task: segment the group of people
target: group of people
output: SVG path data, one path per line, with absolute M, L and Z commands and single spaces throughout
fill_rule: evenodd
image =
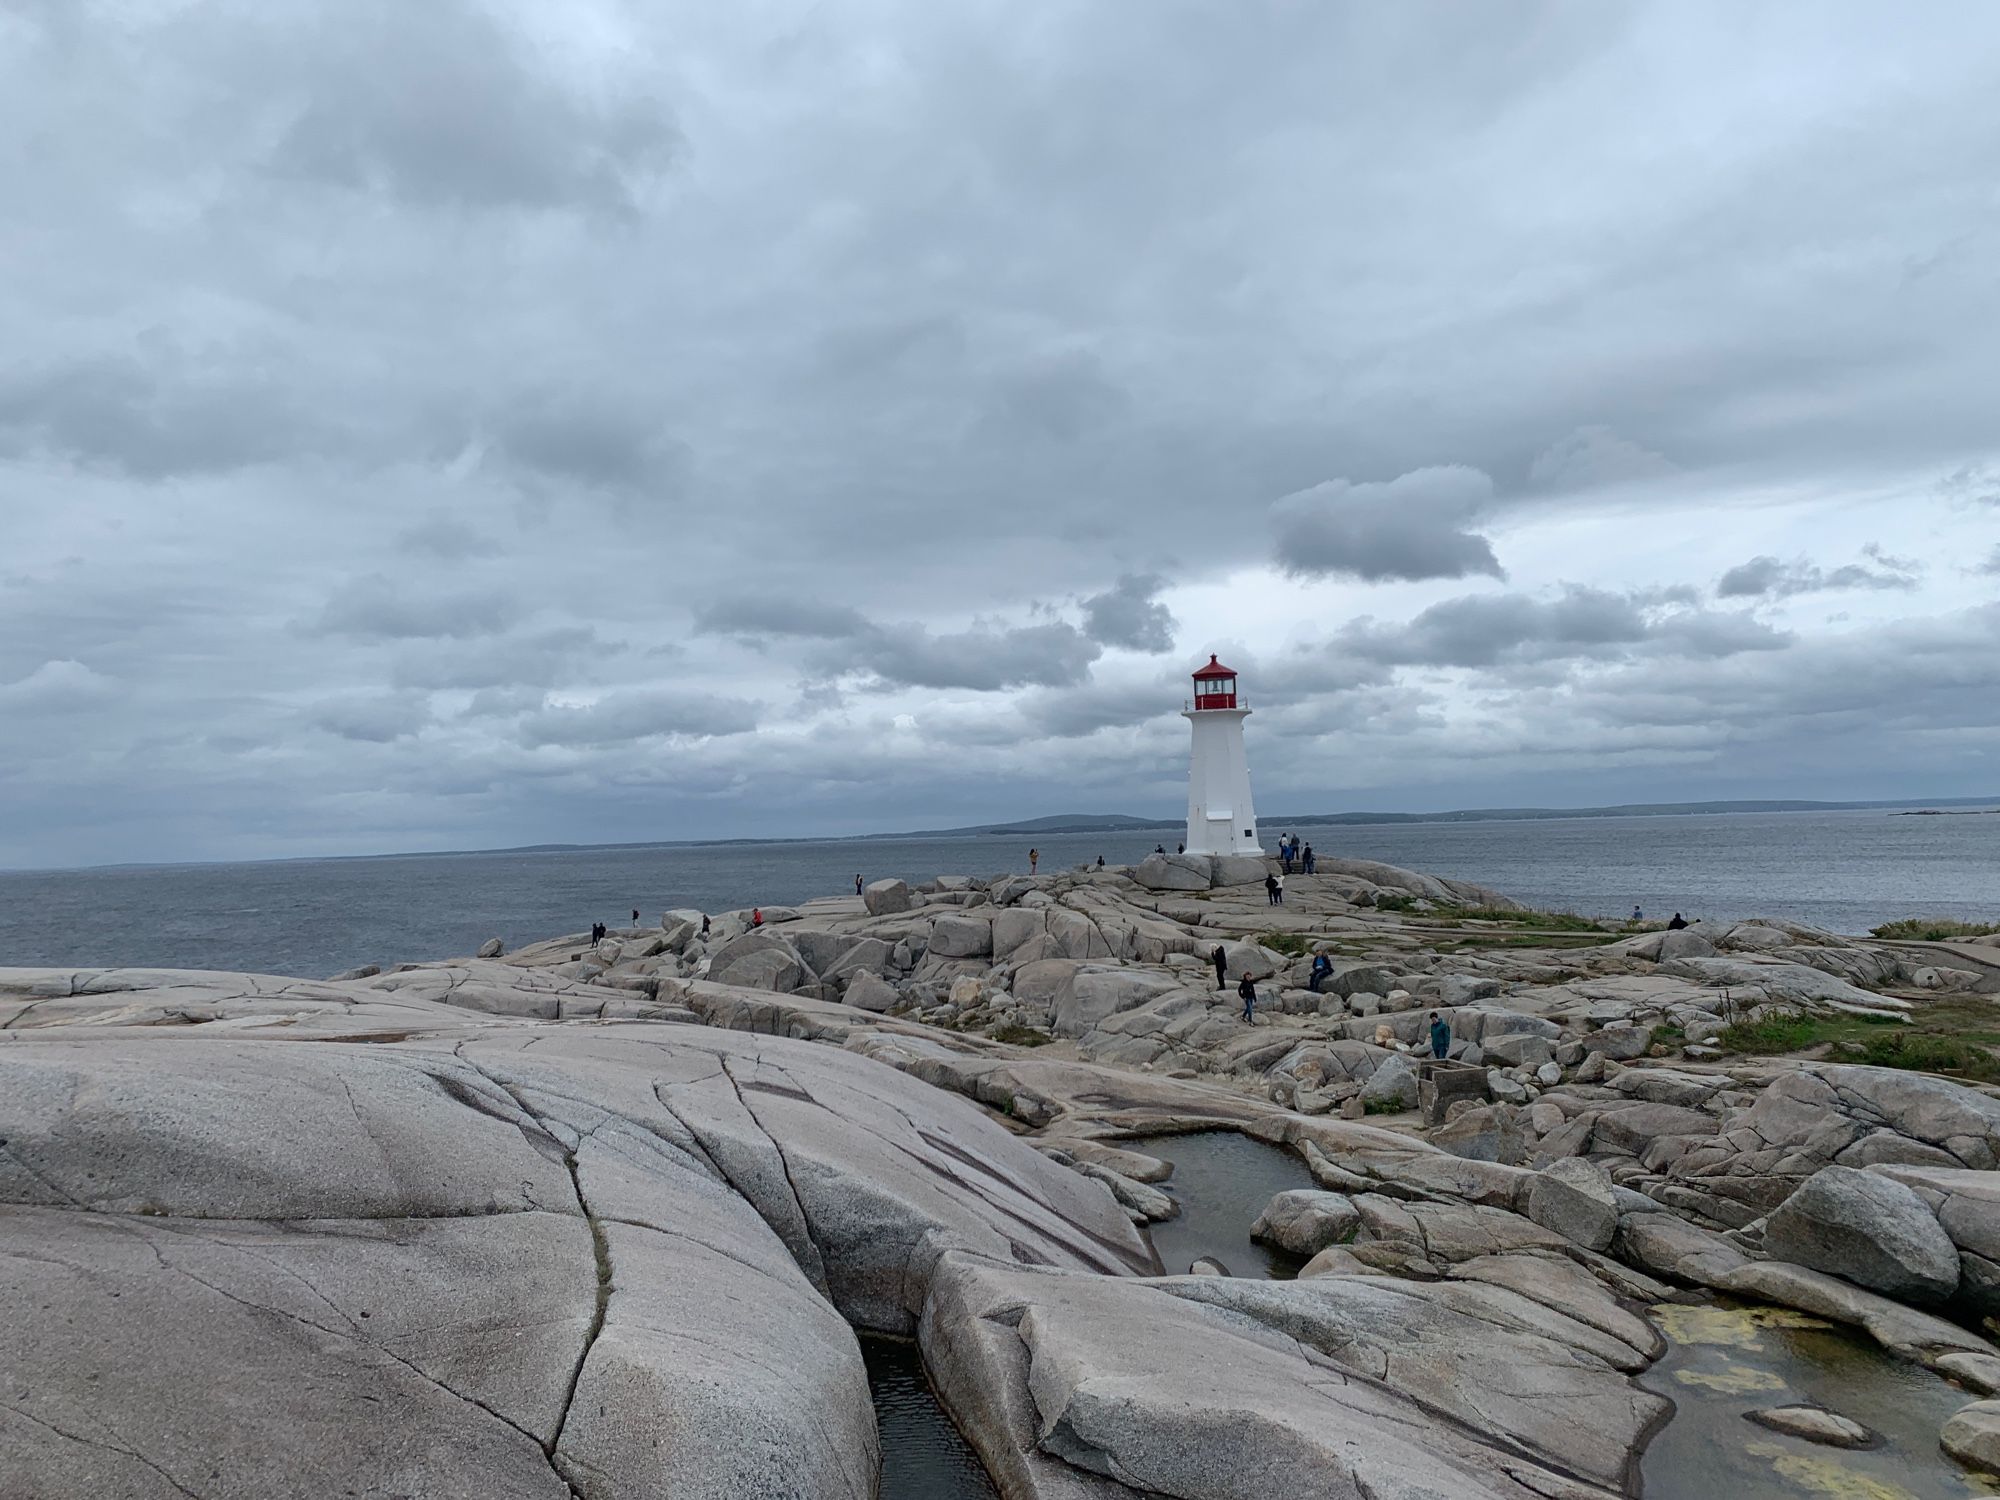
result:
M 1298 835 L 1292 834 L 1281 838 L 1278 845 L 1278 856 L 1285 874 L 1294 873 L 1295 869 L 1307 875 L 1315 874 L 1315 854 L 1309 843 L 1302 846 Z
M 1282 904 L 1284 888 L 1282 875 L 1272 873 L 1267 873 L 1265 881 L 1268 903 L 1274 905 Z

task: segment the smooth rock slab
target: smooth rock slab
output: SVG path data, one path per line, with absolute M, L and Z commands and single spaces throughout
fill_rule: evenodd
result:
M 1528 1189 L 1527 1216 L 1535 1222 L 1588 1250 L 1601 1251 L 1609 1248 L 1618 1228 L 1619 1213 L 1611 1180 L 1602 1167 L 1582 1157 L 1568 1157 L 1554 1161 L 1535 1176 Z
M 1946 1421 L 1940 1433 L 1940 1440 L 1946 1452 L 1963 1464 L 1989 1474 L 2000 1474 L 2000 1401 L 1983 1400 L 1969 1404 Z

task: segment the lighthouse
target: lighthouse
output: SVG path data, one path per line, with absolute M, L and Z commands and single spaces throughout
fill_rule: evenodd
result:
M 1193 674 L 1194 694 L 1191 706 L 1182 712 L 1192 725 L 1186 848 L 1189 854 L 1261 855 L 1244 743 L 1244 721 L 1252 710 L 1238 705 L 1236 673 L 1211 656 L 1207 664 Z

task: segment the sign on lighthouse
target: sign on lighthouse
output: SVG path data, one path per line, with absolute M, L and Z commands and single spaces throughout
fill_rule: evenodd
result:
M 1192 726 L 1186 849 L 1189 854 L 1260 855 L 1242 725 L 1251 710 L 1238 704 L 1236 673 L 1211 656 L 1207 665 L 1193 673 L 1194 695 L 1191 707 L 1182 711 Z

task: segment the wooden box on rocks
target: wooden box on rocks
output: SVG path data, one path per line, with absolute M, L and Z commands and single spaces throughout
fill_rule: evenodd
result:
M 1419 1063 L 1418 1106 L 1427 1127 L 1444 1124 L 1450 1105 L 1460 1100 L 1487 1102 L 1490 1098 L 1485 1068 L 1471 1064 L 1444 1059 L 1425 1059 Z

